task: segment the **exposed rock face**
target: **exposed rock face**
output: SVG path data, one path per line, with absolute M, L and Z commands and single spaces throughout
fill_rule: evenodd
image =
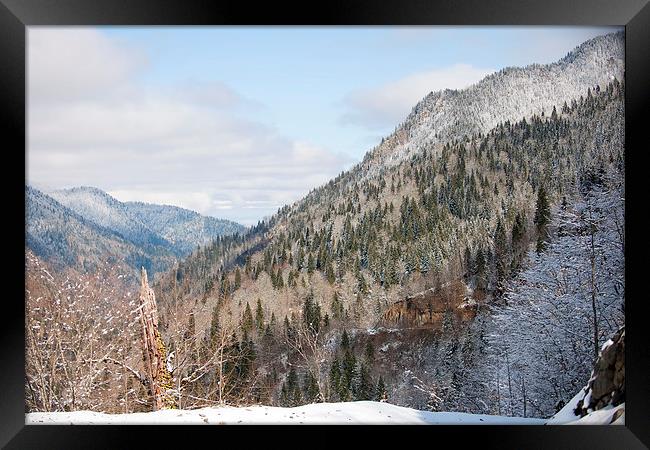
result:
M 589 412 L 601 409 L 608 405 L 617 406 L 625 401 L 625 366 L 624 362 L 625 350 L 625 329 L 623 326 L 613 337 L 604 344 L 587 386 L 585 398 L 579 402 L 575 411 L 576 415 L 584 416 Z
M 471 320 L 475 315 L 478 304 L 474 300 L 467 296 L 465 285 L 459 281 L 454 281 L 445 286 L 438 288 L 432 288 L 407 297 L 403 300 L 396 302 L 386 310 L 382 318 L 382 325 L 389 326 L 416 327 L 441 328 L 446 314 L 454 320 L 459 321 Z

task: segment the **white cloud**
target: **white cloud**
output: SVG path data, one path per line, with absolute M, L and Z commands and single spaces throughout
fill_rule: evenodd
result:
M 96 31 L 85 29 L 52 30 L 35 28 L 29 30 L 28 183 L 59 188 L 84 185 L 98 186 L 123 201 L 135 200 L 176 205 L 203 213 L 251 224 L 285 204 L 291 203 L 337 174 L 349 160 L 306 142 L 292 140 L 267 125 L 240 117 L 247 109 L 260 107 L 254 100 L 245 98 L 220 81 L 164 87 L 153 89 L 138 84 L 136 76 L 145 63 L 137 54 Z
M 457 64 L 447 67 L 413 74 L 378 87 L 356 91 L 347 96 L 344 100 L 347 110 L 341 119 L 342 123 L 349 123 L 366 126 L 371 129 L 379 129 L 396 125 L 404 120 L 416 103 L 430 92 L 445 89 L 459 89 L 464 88 L 480 80 L 495 70 L 478 68 L 465 64 Z
M 97 31 L 83 28 L 69 28 L 29 27 L 27 39 L 28 53 L 28 95 L 38 103 L 95 98 L 125 87 L 125 83 L 134 72 L 146 65 L 146 59 L 143 54 L 134 49 L 121 47 Z

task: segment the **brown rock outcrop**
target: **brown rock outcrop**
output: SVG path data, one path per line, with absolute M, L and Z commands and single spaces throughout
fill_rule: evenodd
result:
M 403 300 L 394 303 L 383 314 L 381 324 L 385 326 L 420 327 L 441 328 L 445 313 L 450 313 L 456 322 L 470 320 L 475 316 L 478 304 L 472 299 L 467 296 L 466 287 L 461 281 L 453 281 L 447 285 L 437 288 L 432 288 L 407 297 Z

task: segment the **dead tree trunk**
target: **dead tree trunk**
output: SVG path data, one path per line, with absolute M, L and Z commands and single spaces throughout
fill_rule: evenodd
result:
M 141 272 L 140 305 L 141 310 L 142 342 L 145 376 L 150 394 L 153 400 L 153 411 L 176 408 L 174 396 L 170 392 L 173 387 L 171 376 L 166 366 L 166 350 L 158 329 L 158 320 L 157 307 L 153 290 L 149 287 L 146 270 L 142 267 Z

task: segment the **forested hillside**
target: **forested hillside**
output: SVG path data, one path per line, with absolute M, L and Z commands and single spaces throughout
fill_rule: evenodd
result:
M 415 106 L 411 114 L 358 164 L 245 232 L 233 223 L 218 222 L 175 207 L 118 202 L 101 192 L 84 188 L 56 194 L 62 204 L 29 187 L 28 217 L 28 306 L 38 312 L 29 317 L 33 363 L 28 366 L 28 387 L 33 390 L 29 406 L 36 411 L 79 407 L 128 412 L 151 409 L 153 394 L 141 391 L 135 366 L 142 359 L 131 332 L 115 335 L 108 323 L 114 319 L 129 331 L 140 310 L 125 293 L 109 293 L 120 315 L 112 315 L 100 301 L 107 289 L 118 289 L 123 269 L 106 255 L 121 254 L 127 266 L 139 265 L 158 273 L 154 285 L 160 355 L 165 353 L 165 388 L 179 410 L 219 405 L 297 406 L 311 403 L 374 400 L 422 410 L 548 418 L 572 400 L 585 384 L 603 343 L 624 324 L 624 176 L 625 168 L 623 34 L 617 33 L 591 39 L 554 64 L 504 69 L 463 90 L 431 93 Z M 68 332 L 77 333 L 94 348 L 72 349 L 88 363 L 56 353 Z M 76 315 L 75 324 L 88 320 L 97 309 L 94 325 L 74 332 L 45 321 L 48 314 Z M 72 367 L 89 386 L 117 389 L 111 392 L 88 388 L 83 397 L 73 394 Z M 50 263 L 78 269 L 49 276 Z M 41 377 L 45 367 L 59 367 L 49 379 Z M 97 345 L 107 350 L 98 358 Z
M 37 255 L 49 261 L 59 268 L 71 268 L 83 271 L 92 272 L 105 263 L 131 267 L 135 279 L 141 267 L 145 267 L 152 275 L 170 268 L 178 258 L 186 256 L 199 246 L 211 242 L 215 237 L 243 232 L 245 228 L 235 222 L 202 216 L 195 212 L 176 207 L 132 202 L 122 203 L 99 189 L 91 187 L 81 187 L 54 191 L 48 195 L 32 187 L 26 187 L 27 246 Z
M 187 390 L 193 398 L 213 398 L 224 374 L 209 376 L 214 349 L 225 346 L 237 361 L 228 369 L 229 389 L 218 394 L 218 401 L 299 404 L 324 399 L 332 401 L 388 397 L 391 402 L 412 407 L 477 412 L 499 412 L 505 399 L 513 395 L 514 355 L 500 365 L 488 366 L 487 337 L 491 330 L 489 310 L 501 302 L 522 266 L 536 272 L 537 258 L 548 258 L 562 266 L 552 243 L 558 205 L 577 205 L 602 172 L 620 185 L 624 171 L 623 85 L 617 79 L 608 85 L 588 87 L 581 97 L 520 121 L 501 123 L 490 132 L 424 148 L 399 164 L 382 169 L 380 178 L 360 178 L 356 170 L 342 175 L 292 207 L 287 207 L 244 237 L 222 239 L 192 255 L 158 285 L 168 339 L 208 374 Z M 564 391 L 554 393 L 551 399 L 534 398 L 535 387 L 529 386 L 527 414 L 553 414 L 551 407 L 566 399 L 573 386 L 584 384 L 589 364 L 562 382 Z M 612 326 L 601 326 L 598 341 L 615 325 L 623 297 L 621 291 L 611 300 L 618 305 L 598 310 L 597 315 Z M 494 386 L 494 398 L 475 398 L 489 386 Z M 508 367 L 510 378 L 494 371 L 494 367 Z M 570 334 L 555 345 L 573 345 Z M 506 397 L 499 384 L 507 380 L 510 386 Z M 589 322 L 582 322 L 589 343 Z M 576 355 L 586 363 L 591 353 Z M 584 282 L 580 292 L 590 292 Z

